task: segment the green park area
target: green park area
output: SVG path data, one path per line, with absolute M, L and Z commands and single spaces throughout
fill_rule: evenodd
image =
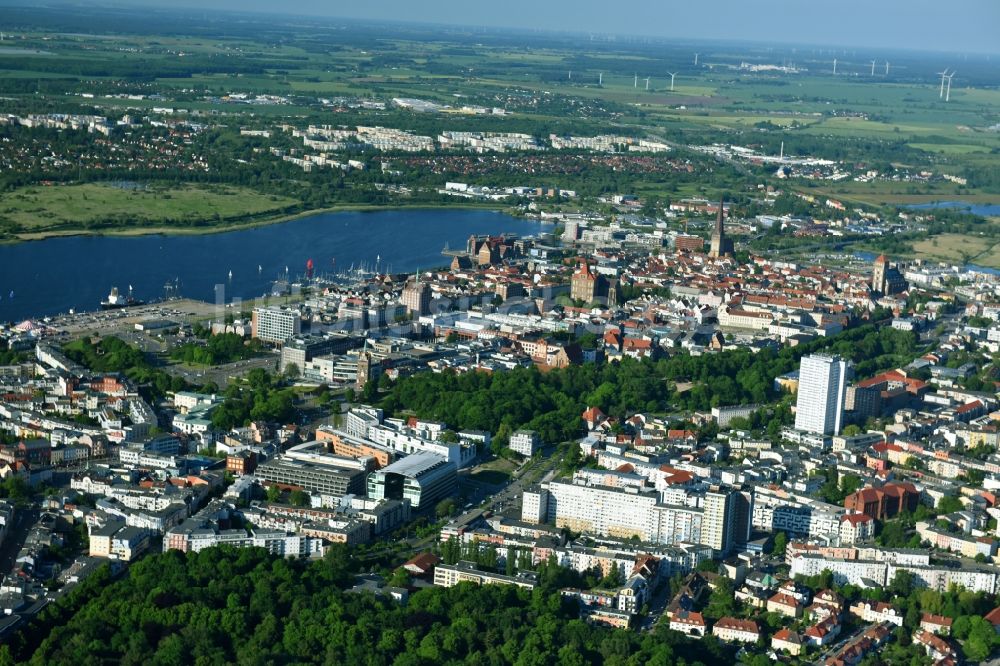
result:
M 232 186 L 181 185 L 177 186 L 140 185 L 80 184 L 76 185 L 43 185 L 27 187 L 0 195 L 0 223 L 23 239 L 37 238 L 42 236 L 105 231 L 110 229 L 122 234 L 165 232 L 180 228 L 188 232 L 204 228 L 242 224 L 290 213 L 299 203 L 291 198 L 259 193 L 249 189 Z
M 981 236 L 962 234 L 942 234 L 913 243 L 913 252 L 916 257 L 925 259 L 940 260 L 956 263 L 970 263 L 993 268 L 1000 268 L 1000 244 L 995 237 Z

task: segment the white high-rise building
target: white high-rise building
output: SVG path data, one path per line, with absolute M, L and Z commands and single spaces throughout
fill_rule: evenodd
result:
M 301 330 L 301 313 L 297 310 L 278 307 L 256 307 L 252 312 L 252 320 L 251 325 L 252 337 L 268 342 L 283 344 L 287 339 L 300 334 Z
M 801 358 L 797 399 L 795 429 L 822 435 L 837 435 L 841 430 L 845 406 L 847 384 L 851 370 L 850 363 L 840 357 L 815 354 Z

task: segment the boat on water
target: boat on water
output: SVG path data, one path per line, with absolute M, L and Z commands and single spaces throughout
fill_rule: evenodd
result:
M 132 293 L 132 288 L 130 285 L 127 295 L 121 294 L 117 287 L 112 287 L 110 294 L 106 299 L 101 301 L 101 310 L 107 310 L 142 305 L 144 305 L 144 302 L 135 298 Z

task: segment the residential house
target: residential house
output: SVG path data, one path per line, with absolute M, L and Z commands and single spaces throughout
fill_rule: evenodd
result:
M 803 611 L 802 604 L 794 597 L 782 592 L 778 592 L 768 599 L 766 608 L 768 612 L 779 613 L 788 617 L 797 618 L 801 616 Z
M 787 628 L 782 628 L 772 636 L 771 644 L 771 648 L 776 651 L 784 651 L 793 656 L 798 656 L 801 652 L 803 648 L 803 640 L 797 633 Z
M 821 620 L 816 624 L 807 628 L 803 635 L 806 642 L 810 645 L 821 647 L 834 641 L 840 633 L 841 627 L 839 621 L 836 616 L 831 615 Z
M 896 607 L 884 602 L 874 602 L 863 600 L 850 607 L 850 613 L 869 623 L 889 623 L 898 626 L 902 626 L 903 622 L 903 615 Z
M 840 518 L 840 541 L 841 545 L 852 545 L 857 543 L 871 540 L 874 536 L 875 521 L 872 517 L 862 513 L 846 514 Z
M 412 575 L 420 577 L 429 577 L 433 574 L 434 568 L 442 560 L 436 555 L 429 552 L 424 552 L 416 555 L 402 565 L 404 569 Z
M 690 611 L 682 610 L 673 614 L 670 619 L 669 629 L 691 636 L 703 637 L 706 633 L 707 627 L 705 620 L 701 613 Z
M 806 610 L 807 615 L 811 617 L 815 620 L 819 620 L 831 616 L 839 618 L 844 609 L 845 601 L 843 597 L 833 590 L 825 589 L 815 595 L 813 602 Z
M 825 666 L 855 666 L 861 662 L 864 657 L 888 641 L 893 636 L 888 623 L 880 623 L 867 629 L 859 636 L 849 641 L 827 658 L 824 662 Z
M 941 635 L 949 635 L 953 622 L 953 618 L 928 613 L 924 613 L 921 618 L 920 624 L 920 628 L 931 633 Z
M 948 641 L 930 632 L 923 629 L 917 629 L 912 636 L 913 643 L 922 647 L 927 655 L 937 663 L 944 661 L 947 663 L 957 664 L 958 654 L 954 646 Z
M 757 623 L 751 620 L 744 620 L 731 617 L 722 617 L 714 625 L 712 631 L 713 635 L 724 641 L 731 642 L 735 642 L 754 643 L 760 639 L 760 631 Z

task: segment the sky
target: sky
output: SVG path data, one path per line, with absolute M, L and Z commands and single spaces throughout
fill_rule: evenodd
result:
M 282 0 L 143 0 L 120 0 L 115 4 L 176 7 L 180 6 L 305 14 L 348 18 L 387 19 L 416 22 L 646 35 L 690 40 L 709 39 L 938 51 L 1000 53 L 1000 0 L 665 0 L 506 0 L 499 2 L 476 0 Z

